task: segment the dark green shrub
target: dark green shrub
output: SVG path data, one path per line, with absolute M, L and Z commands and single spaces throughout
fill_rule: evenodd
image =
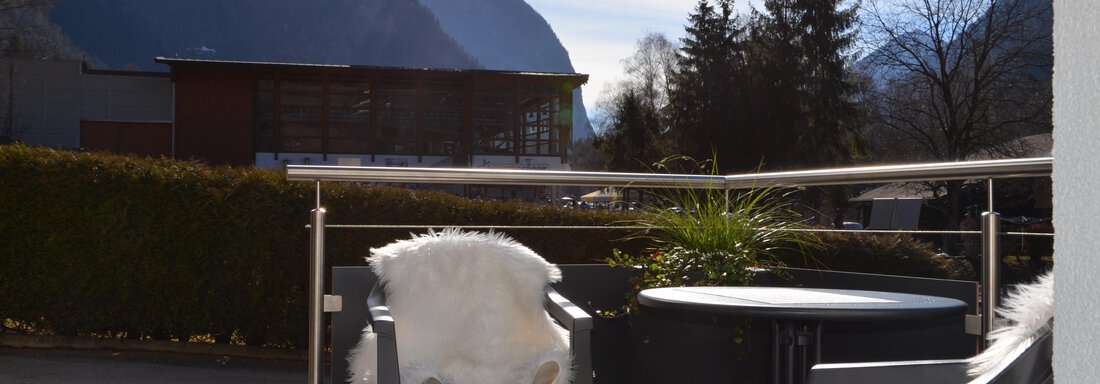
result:
M 19 145 L 0 145 L 0 321 L 11 320 L 45 333 L 187 340 L 197 336 L 212 336 L 220 342 L 235 340 L 253 345 L 303 347 L 306 339 L 308 274 L 308 223 L 315 196 L 312 183 L 288 182 L 281 172 L 251 168 L 212 167 L 196 162 L 122 157 L 108 154 L 67 152 Z M 602 226 L 628 221 L 633 217 L 604 211 L 577 211 L 525 204 L 475 201 L 436 192 L 361 186 L 351 183 L 325 183 L 321 201 L 328 211 L 327 224 L 422 225 L 531 225 Z M 585 229 L 525 229 L 504 231 L 555 263 L 600 263 L 612 254 L 612 248 L 639 255 L 646 243 L 618 241 L 631 233 L 627 230 Z M 842 249 L 817 255 L 831 269 L 903 274 L 930 268 L 924 263 L 896 263 L 872 260 L 913 246 L 888 246 L 886 241 L 862 244 L 854 240 Z M 361 265 L 371 249 L 424 229 L 331 229 L 326 234 L 328 265 Z M 861 260 L 876 270 L 862 270 L 829 261 Z
M 936 255 L 930 243 L 921 242 L 908 235 L 832 232 L 817 232 L 823 248 L 810 250 L 808 255 L 787 254 L 783 256 L 784 262 L 792 267 L 921 277 L 950 279 L 973 280 L 975 275 L 968 262 L 960 259 L 951 259 Z
M 197 162 L 131 158 L 105 154 L 68 152 L 12 145 L 0 147 L 0 293 L 0 318 L 26 323 L 41 331 L 63 334 L 187 339 L 211 335 L 223 343 L 233 338 L 252 345 L 304 346 L 306 337 L 308 269 L 308 219 L 314 200 L 313 183 L 288 182 L 280 172 L 250 168 L 211 167 Z M 524 204 L 472 201 L 441 193 L 327 182 L 322 198 L 330 224 L 610 225 L 623 217 L 609 212 L 573 211 Z M 603 260 L 614 248 L 641 249 L 638 245 L 616 242 L 625 232 L 571 229 L 505 231 L 555 263 L 573 263 Z M 326 249 L 329 265 L 361 265 L 369 250 L 424 229 L 337 229 L 328 230 Z

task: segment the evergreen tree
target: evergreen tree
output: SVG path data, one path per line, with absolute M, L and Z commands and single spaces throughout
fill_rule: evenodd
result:
M 759 141 L 763 151 L 762 168 L 770 170 L 813 168 L 850 162 L 857 142 L 857 110 L 851 99 L 853 88 L 848 72 L 847 54 L 854 38 L 852 27 L 856 16 L 854 8 L 840 9 L 840 0 L 765 0 L 765 14 L 754 11 L 748 39 L 748 91 L 753 95 L 746 100 L 752 112 L 752 124 L 757 130 L 768 133 Z M 803 195 L 804 203 L 834 218 L 835 224 L 840 226 L 847 195 L 842 187 L 807 189 Z
M 757 144 L 762 148 L 761 167 L 767 169 L 782 169 L 792 165 L 800 148 L 796 146 L 805 126 L 805 115 L 803 108 L 805 78 L 801 69 L 802 57 L 801 49 L 797 43 L 797 32 L 785 10 L 775 6 L 776 1 L 765 2 L 771 16 L 754 11 L 751 22 L 748 42 L 747 69 L 749 82 L 746 91 L 752 95 L 745 100 L 750 110 L 754 112 L 749 117 L 756 130 L 767 133 L 760 136 Z
M 763 3 L 768 15 L 754 14 L 750 35 L 750 79 L 754 80 L 751 87 L 754 96 L 749 101 L 757 113 L 753 122 L 769 134 L 765 159 L 767 168 L 804 168 L 847 163 L 857 147 L 856 123 L 857 110 L 851 100 L 852 86 L 848 71 L 848 52 L 854 38 L 852 27 L 856 20 L 855 8 L 839 9 L 841 0 L 768 0 Z
M 616 99 L 611 125 L 596 139 L 595 146 L 609 155 L 605 168 L 614 171 L 635 171 L 642 172 L 650 170 L 650 166 L 664 157 L 658 142 L 660 133 L 660 125 L 657 111 L 637 93 L 632 90 L 628 91 Z
M 806 77 L 805 90 L 806 131 L 800 138 L 799 148 L 805 156 L 797 160 L 804 166 L 822 166 L 848 162 L 853 154 L 855 139 L 855 127 L 853 123 L 857 111 L 850 97 L 853 89 L 848 71 L 847 54 L 854 39 L 853 25 L 856 21 L 856 8 L 840 9 L 840 0 L 794 0 L 791 5 L 792 13 L 798 17 L 797 22 L 803 59 L 802 72 Z
M 754 168 L 759 160 L 758 152 L 751 151 L 757 135 L 745 129 L 742 100 L 745 76 L 743 36 L 744 30 L 739 19 L 733 16 L 732 3 L 728 0 L 718 0 L 714 6 L 706 0 L 701 0 L 689 18 L 689 24 L 686 28 L 687 37 L 683 38 L 678 72 L 674 74 L 670 94 L 670 134 L 673 147 L 682 154 L 701 160 L 711 158 L 716 152 L 722 160 L 719 169 L 723 172 L 735 170 L 743 171 Z

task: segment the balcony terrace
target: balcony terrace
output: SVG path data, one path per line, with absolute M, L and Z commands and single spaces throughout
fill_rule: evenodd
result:
M 801 269 L 757 273 L 751 285 L 765 287 L 833 288 L 905 293 L 953 298 L 967 304 L 965 314 L 935 319 L 878 321 L 826 321 L 817 343 L 816 363 L 835 363 L 927 359 L 957 359 L 973 356 L 985 348 L 982 337 L 994 328 L 994 308 L 1004 288 L 998 279 L 1003 236 L 1037 236 L 1030 233 L 1004 232 L 993 202 L 995 179 L 1049 177 L 1053 168 L 1053 158 L 1024 159 L 843 168 L 804 171 L 718 176 L 470 169 L 404 168 L 290 165 L 286 169 L 288 179 L 316 182 L 316 208 L 311 215 L 310 383 L 323 382 L 326 350 L 332 349 L 330 377 L 340 383 L 346 369 L 345 353 L 356 344 L 366 315 L 366 294 L 374 284 L 373 275 L 364 267 L 337 267 L 331 271 L 333 295 L 324 295 L 326 271 L 324 267 L 325 215 L 321 193 L 323 182 L 430 183 L 484 185 L 516 185 L 716 189 L 729 191 L 762 187 L 796 187 L 921 181 L 974 180 L 986 183 L 988 195 L 981 231 L 955 231 L 961 235 L 982 237 L 981 282 L 945 280 Z M 802 375 L 781 374 L 767 368 L 779 355 L 779 345 L 767 343 L 779 330 L 762 318 L 754 318 L 747 328 L 749 343 L 728 343 L 732 320 L 675 311 L 643 310 L 644 316 L 605 318 L 595 316 L 596 311 L 621 308 L 629 290 L 627 270 L 599 265 L 563 265 L 563 281 L 553 287 L 594 317 L 591 344 L 594 378 L 578 377 L 574 382 L 728 382 L 735 378 L 740 382 L 781 382 L 802 382 Z M 333 312 L 331 345 L 324 342 L 325 311 Z M 425 223 L 422 227 L 438 228 L 449 223 Z M 854 231 L 858 233 L 898 231 Z M 567 228 L 540 227 L 547 230 Z

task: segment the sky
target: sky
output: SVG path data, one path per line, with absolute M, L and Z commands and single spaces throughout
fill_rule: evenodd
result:
M 583 87 L 584 103 L 590 116 L 595 116 L 595 103 L 605 88 L 623 76 L 621 62 L 635 51 L 637 41 L 650 33 L 657 32 L 676 42 L 685 35 L 684 30 L 688 16 L 699 0 L 526 0 L 529 4 L 545 18 L 569 53 L 575 72 L 589 75 L 589 82 Z M 748 1 L 734 1 L 738 13 L 746 13 L 750 7 Z

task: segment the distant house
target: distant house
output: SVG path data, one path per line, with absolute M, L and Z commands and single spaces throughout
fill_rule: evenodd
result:
M 80 148 L 138 154 L 200 159 L 211 163 L 275 168 L 291 163 L 431 167 L 435 166 L 567 170 L 572 131 L 573 91 L 587 81 L 587 75 L 568 73 L 537 73 L 504 71 L 401 68 L 156 58 L 171 69 L 169 73 L 85 70 L 78 61 L 15 61 L 14 74 L 18 81 L 12 85 L 14 120 L 13 138 L 31 144 L 73 149 Z

